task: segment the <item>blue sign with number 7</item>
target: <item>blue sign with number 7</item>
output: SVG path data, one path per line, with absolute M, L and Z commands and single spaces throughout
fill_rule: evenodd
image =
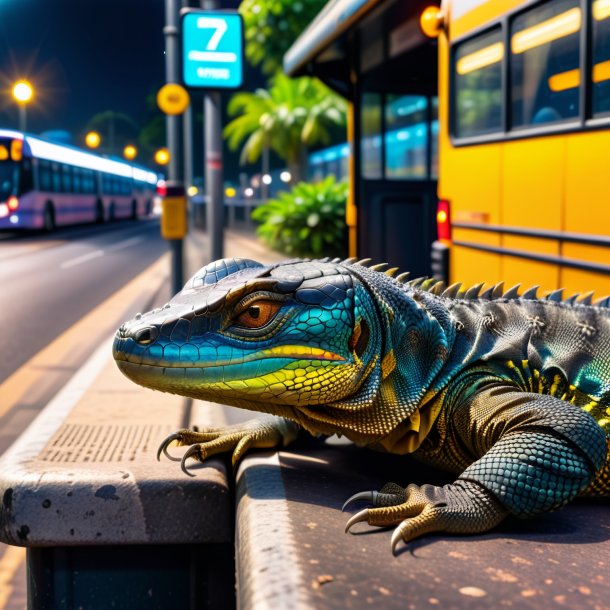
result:
M 182 67 L 183 81 L 186 87 L 204 89 L 239 89 L 243 82 L 243 24 L 241 16 L 236 12 L 187 10 L 182 15 Z

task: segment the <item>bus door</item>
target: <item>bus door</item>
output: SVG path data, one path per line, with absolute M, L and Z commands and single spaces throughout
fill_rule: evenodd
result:
M 358 29 L 357 35 L 359 54 L 357 82 L 354 98 L 354 143 L 356 204 L 358 209 L 357 236 L 357 251 L 359 256 L 372 258 L 376 262 L 385 262 L 411 272 L 413 277 L 430 274 L 430 245 L 436 237 L 437 177 L 438 172 L 437 57 L 436 41 L 427 39 L 421 34 L 418 23 L 421 7 L 416 3 L 390 3 L 385 11 L 364 20 Z

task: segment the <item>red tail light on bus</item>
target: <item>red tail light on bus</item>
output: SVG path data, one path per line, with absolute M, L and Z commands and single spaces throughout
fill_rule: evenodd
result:
M 436 217 L 437 223 L 437 229 L 438 239 L 442 241 L 451 241 L 450 203 L 448 200 L 439 200 L 437 208 L 437 213 Z
M 10 196 L 7 201 L 7 205 L 10 212 L 13 212 L 17 210 L 19 206 L 19 201 L 17 197 L 15 196 Z

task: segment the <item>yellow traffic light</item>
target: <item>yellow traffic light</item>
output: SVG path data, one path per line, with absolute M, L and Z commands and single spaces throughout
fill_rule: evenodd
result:
M 167 165 L 170 160 L 170 154 L 167 148 L 161 148 L 156 151 L 154 156 L 154 160 L 157 164 L 162 165 Z
M 128 145 L 124 147 L 123 153 L 124 157 L 129 160 L 134 160 L 137 155 L 138 151 L 136 147 L 132 145 Z
M 29 103 L 32 99 L 34 93 L 33 88 L 29 82 L 25 80 L 20 80 L 13 86 L 12 93 L 13 96 L 16 101 L 21 104 L 25 104 Z
M 99 146 L 101 142 L 101 138 L 99 134 L 95 131 L 91 131 L 86 134 L 85 138 L 85 142 L 88 147 L 94 149 Z

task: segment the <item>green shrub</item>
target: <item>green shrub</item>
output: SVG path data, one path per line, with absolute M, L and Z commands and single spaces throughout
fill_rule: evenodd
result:
M 346 256 L 346 238 L 345 207 L 347 195 L 347 184 L 343 182 L 337 183 L 333 175 L 316 184 L 300 182 L 289 192 L 281 192 L 277 199 L 271 200 L 257 208 L 252 215 L 255 220 L 261 223 L 257 230 L 259 237 L 270 247 L 291 256 L 315 257 L 334 256 Z

